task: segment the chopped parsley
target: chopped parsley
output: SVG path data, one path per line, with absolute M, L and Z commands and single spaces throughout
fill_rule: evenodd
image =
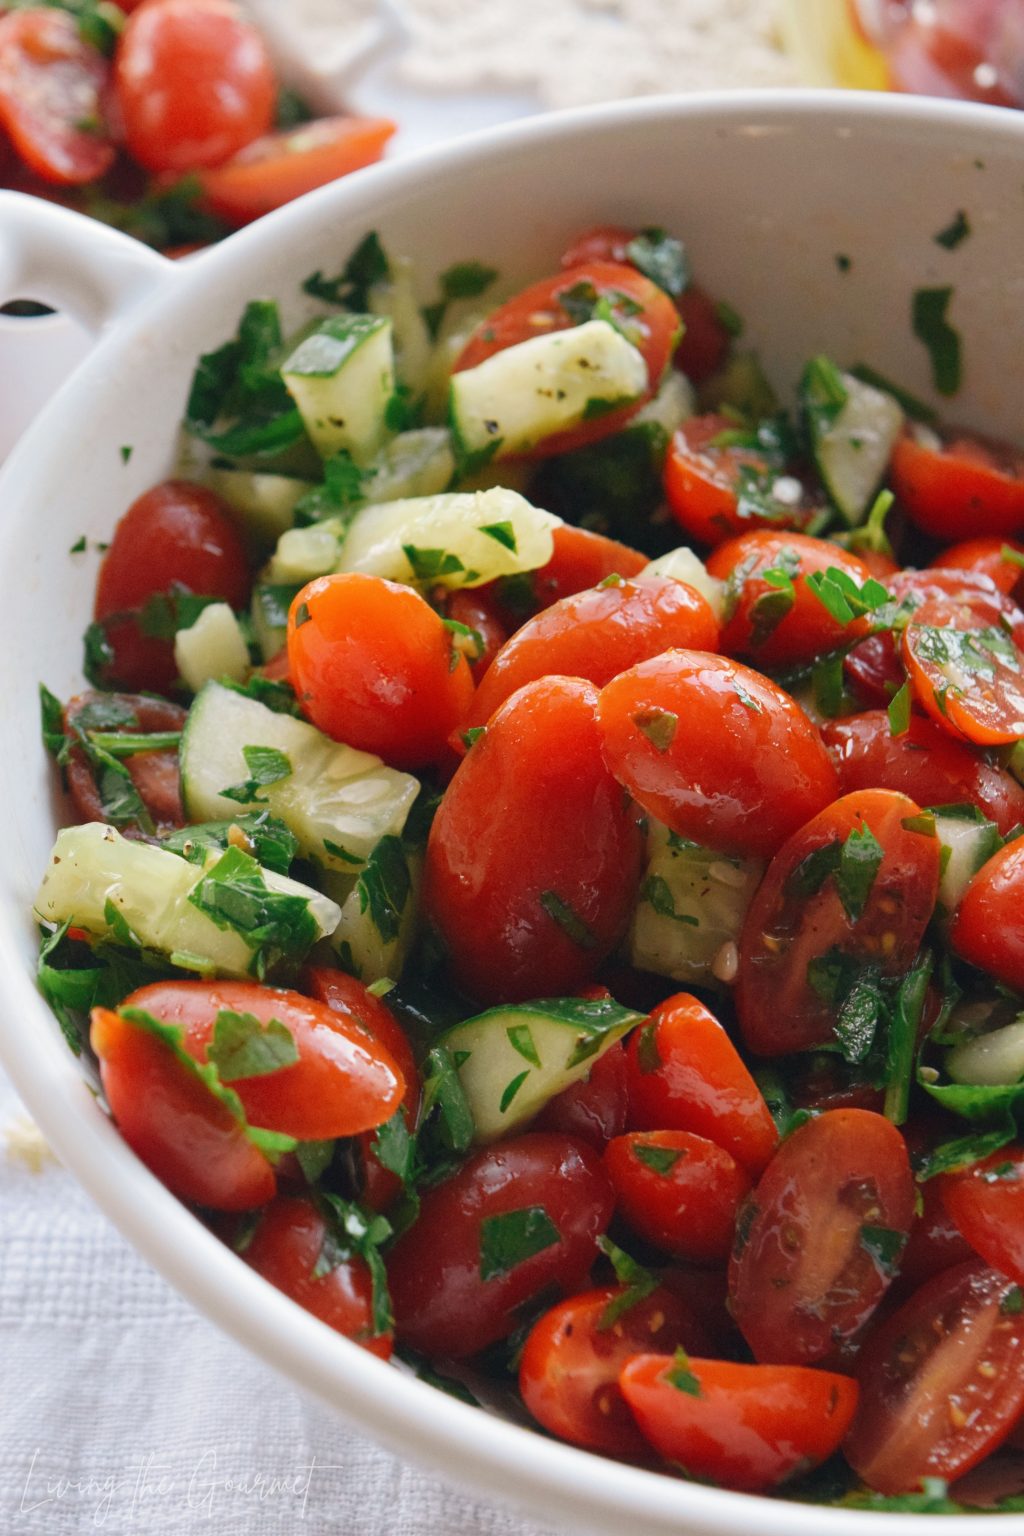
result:
M 660 1283 L 659 1279 L 603 1234 L 597 1240 L 597 1245 L 610 1262 L 619 1285 L 625 1288 L 618 1296 L 612 1298 L 605 1307 L 597 1324 L 598 1331 L 606 1331 L 613 1327 L 626 1312 L 643 1301 L 655 1291 Z
M 673 712 L 654 709 L 642 711 L 633 716 L 633 723 L 651 743 L 659 753 L 664 754 L 669 750 L 674 740 L 678 725 L 678 716 Z
M 541 907 L 578 947 L 585 950 L 595 949 L 597 943 L 596 937 L 586 923 L 561 896 L 551 890 L 545 890 L 539 898 Z
M 541 1061 L 534 1040 L 531 1028 L 528 1024 L 507 1026 L 506 1033 L 509 1043 L 516 1052 L 532 1066 L 541 1067 Z
M 407 857 L 400 837 L 390 834 L 379 840 L 370 853 L 356 885 L 361 913 L 368 913 L 384 944 L 397 940 L 411 889 L 411 878 Z
M 962 347 L 960 334 L 950 323 L 946 315 L 955 290 L 951 286 L 933 288 L 920 288 L 913 294 L 911 315 L 913 334 L 927 349 L 930 357 L 934 386 L 939 393 L 948 397 L 956 394 L 960 388 L 962 372 Z
M 266 804 L 266 798 L 258 793 L 260 789 L 279 783 L 291 776 L 292 770 L 291 761 L 285 753 L 273 747 L 247 745 L 242 747 L 242 755 L 250 777 L 241 783 L 230 786 L 220 791 L 221 797 L 242 804 Z
M 387 256 L 376 232 L 371 231 L 353 251 L 339 274 L 332 278 L 327 277 L 319 269 L 302 281 L 302 292 L 329 304 L 362 312 L 369 308 L 369 290 L 374 286 L 387 281 L 390 275 L 390 268 Z
M 897 1230 L 865 1223 L 860 1229 L 859 1238 L 861 1245 L 871 1257 L 879 1271 L 885 1278 L 891 1278 L 898 1273 L 900 1260 L 907 1241 L 907 1234 Z
M 662 1380 L 679 1391 L 693 1397 L 702 1397 L 701 1384 L 692 1370 L 689 1356 L 681 1346 L 675 1352 L 672 1363 L 662 1374 Z
M 251 969 L 260 980 L 280 958 L 302 958 L 321 933 L 306 896 L 271 890 L 265 882 L 262 870 L 253 858 L 235 847 L 229 847 L 187 898 L 219 927 L 235 931 L 253 952 Z
M 503 1277 L 525 1261 L 561 1242 L 561 1234 L 543 1206 L 536 1205 L 486 1218 L 479 1225 L 479 1271 L 481 1280 L 486 1282 Z
M 966 211 L 960 208 L 950 223 L 934 236 L 934 242 L 945 249 L 951 251 L 955 249 L 971 235 L 971 227 Z
M 677 299 L 690 284 L 690 264 L 685 248 L 680 241 L 659 227 L 651 227 L 642 230 L 628 242 L 625 251 L 626 260 L 671 296 Z
M 640 899 L 647 902 L 658 915 L 688 926 L 699 927 L 699 921 L 697 917 L 677 912 L 673 893 L 667 881 L 661 876 L 653 874 L 647 877 L 641 889 Z
M 466 567 L 459 557 L 442 549 L 422 548 L 411 545 L 401 546 L 416 580 L 422 582 L 433 582 L 444 576 L 464 573 Z
M 391 1223 L 384 1216 L 363 1210 L 361 1206 L 332 1193 L 326 1193 L 321 1196 L 323 1214 L 326 1219 L 325 1234 L 319 1257 L 313 1271 L 313 1278 L 319 1278 L 355 1258 L 362 1258 L 370 1272 L 372 1288 L 372 1332 L 375 1337 L 391 1332 L 394 1325 L 388 1290 L 386 1270 L 380 1247 L 392 1234 Z
M 634 1157 L 643 1164 L 662 1177 L 666 1177 L 686 1154 L 682 1150 L 654 1143 L 634 1142 L 632 1148 Z
M 905 734 L 909 729 L 911 721 L 912 695 L 909 681 L 905 681 L 889 703 L 887 711 L 891 737 L 899 737 Z
M 267 1075 L 297 1062 L 299 1053 L 291 1032 L 281 1021 L 271 1017 L 265 1024 L 252 1014 L 222 1008 L 216 1016 L 213 1037 L 206 1056 L 217 1066 L 223 1082 Z

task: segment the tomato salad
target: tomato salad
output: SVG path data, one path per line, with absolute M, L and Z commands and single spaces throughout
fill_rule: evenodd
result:
M 84 659 L 90 688 L 64 703 L 43 689 L 44 740 L 60 766 L 72 807 L 37 896 L 41 988 L 137 1156 L 250 1266 L 337 1331 L 463 1397 L 517 1395 L 536 1424 L 576 1446 L 732 1489 L 908 1511 L 1019 1507 L 1024 1426 L 1024 923 L 1024 611 L 1024 460 L 1010 447 L 945 428 L 895 384 L 818 355 L 804 370 L 795 411 L 782 409 L 732 310 L 693 283 L 683 244 L 655 228 L 589 230 L 570 245 L 557 272 L 496 303 L 497 272 L 473 260 L 450 267 L 425 305 L 408 263 L 368 235 L 337 275 L 312 274 L 305 320 L 287 333 L 276 303 L 250 302 L 235 335 L 200 359 L 187 403 L 187 468 L 128 507 L 102 556 Z

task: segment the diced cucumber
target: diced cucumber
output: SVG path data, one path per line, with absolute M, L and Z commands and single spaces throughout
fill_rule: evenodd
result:
M 330 942 L 344 967 L 368 985 L 383 979 L 399 980 L 416 934 L 423 856 L 405 849 L 399 837 L 387 836 L 372 851 L 366 865 L 341 904 L 341 916 Z
M 206 472 L 205 481 L 234 511 L 243 530 L 254 542 L 264 548 L 275 543 L 282 533 L 291 528 L 297 503 L 313 486 L 310 481 L 288 475 L 230 468 L 213 463 Z
M 939 901 L 947 913 L 953 914 L 972 878 L 1002 846 L 1002 839 L 997 827 L 973 804 L 939 808 L 934 811 L 936 833 L 941 845 L 942 872 L 939 890 Z
M 356 514 L 349 527 L 337 566 L 338 570 L 365 572 L 401 582 L 453 588 L 479 585 L 499 577 L 539 568 L 551 559 L 553 551 L 552 530 L 561 520 L 535 507 L 514 491 L 500 487 L 483 492 L 441 494 L 366 507 Z
M 326 868 L 355 876 L 383 837 L 400 833 L 420 787 L 416 778 L 385 766 L 379 758 L 333 741 L 307 722 L 273 711 L 261 703 L 212 682 L 203 687 L 189 711 L 180 746 L 182 793 L 188 819 L 199 821 L 224 819 L 238 809 L 266 809 L 286 824 L 298 840 L 300 851 Z M 225 796 L 224 790 L 247 785 L 250 798 Z M 262 775 L 252 767 L 261 760 L 251 751 L 246 760 L 245 749 L 264 750 Z
M 764 873 L 764 861 L 733 859 L 674 835 L 664 825 L 651 818 L 648 836 L 648 864 L 629 938 L 630 959 L 635 966 L 693 985 L 730 984 L 735 974 L 736 947 L 748 907 Z
M 426 386 L 431 363 L 432 341 L 415 294 L 413 278 L 414 264 L 407 257 L 389 258 L 387 279 L 372 286 L 368 293 L 368 303 L 371 313 L 391 320 L 395 371 L 400 383 L 407 387 L 415 397 L 421 396 Z
M 366 483 L 366 500 L 375 503 L 433 495 L 447 490 L 455 474 L 455 461 L 450 432 L 443 426 L 416 429 L 401 433 L 383 447 L 373 463 L 374 474 Z
M 446 1031 L 438 1040 L 451 1051 L 474 1118 L 477 1142 L 490 1142 L 532 1119 L 550 1099 L 574 1083 L 587 1077 L 596 1060 L 644 1017 L 608 999 L 592 1000 L 568 998 L 532 1001 L 489 1010 Z
M 280 369 L 282 377 L 303 418 L 308 434 L 324 460 L 345 448 L 359 464 L 369 462 L 389 433 L 386 423 L 387 406 L 396 391 L 391 322 L 378 316 L 342 313 L 328 318 L 292 352 Z
M 250 669 L 249 649 L 236 617 L 228 604 L 214 603 L 204 608 L 191 628 L 177 631 L 174 643 L 175 664 L 181 677 L 191 691 L 197 693 L 210 679 L 225 678 L 242 682 Z
M 696 404 L 695 392 L 688 378 L 676 369 L 670 369 L 656 395 L 637 412 L 630 422 L 631 426 L 651 424 L 661 427 L 669 440 L 682 423 L 694 415 Z
M 433 345 L 426 382 L 425 409 L 429 420 L 443 419 L 447 415 L 451 377 L 454 364 L 474 331 L 486 318 L 488 312 L 471 302 L 457 301 L 448 305 Z
M 905 415 L 894 397 L 838 369 L 826 356 L 813 359 L 805 370 L 800 388 L 800 399 L 817 467 L 831 499 L 849 527 L 862 522 L 885 474 L 896 442 L 904 429 Z
M 279 539 L 273 555 L 262 573 L 261 580 L 272 585 L 302 584 L 336 569 L 342 543 L 341 524 L 337 519 L 328 518 L 321 522 L 305 527 L 288 529 Z
M 679 547 L 651 561 L 639 574 L 639 580 L 648 577 L 670 577 L 685 583 L 695 589 L 706 599 L 719 621 L 723 621 L 725 582 L 711 575 L 704 564 L 691 548 Z
M 254 636 L 264 662 L 268 662 L 279 653 L 286 643 L 288 613 L 292 600 L 304 582 L 275 583 L 268 581 L 259 581 L 254 585 L 250 609 L 250 618 Z
M 953 1048 L 946 1056 L 945 1067 L 947 1074 L 955 1083 L 983 1087 L 992 1087 L 1017 1084 L 1024 1078 L 1024 1018 L 1019 1018 L 1012 1023 L 975 1037 Z
M 496 458 L 526 452 L 548 437 L 638 398 L 648 390 L 648 370 L 642 354 L 614 326 L 603 320 L 591 320 L 569 329 L 536 336 L 500 351 L 473 368 L 452 375 L 449 416 L 461 456 L 470 460 L 485 453 Z
M 114 829 L 100 822 L 66 828 L 59 833 L 35 903 L 37 915 L 49 924 L 68 922 L 99 938 L 131 939 L 189 969 L 240 977 L 252 974 L 259 946 L 247 942 L 242 929 L 224 919 L 216 921 L 190 899 L 229 854 L 211 853 L 202 865 L 150 844 L 125 839 Z M 314 942 L 334 931 L 341 909 L 327 897 L 296 881 L 264 869 L 231 849 L 232 862 L 243 863 L 249 875 L 267 894 L 300 898 L 305 905 L 304 924 L 297 931 L 302 945 L 289 953 L 298 960 Z M 250 890 L 245 896 L 251 907 L 254 898 Z

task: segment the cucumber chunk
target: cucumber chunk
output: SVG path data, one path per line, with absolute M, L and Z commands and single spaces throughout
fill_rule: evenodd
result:
M 415 429 L 399 434 L 382 448 L 373 463 L 374 474 L 367 481 L 365 489 L 367 502 L 376 504 L 397 500 L 435 495 L 446 490 L 453 480 L 456 467 L 450 432 L 444 426 Z
M 423 856 L 405 849 L 400 838 L 388 835 L 374 847 L 362 872 L 341 903 L 341 916 L 330 942 L 344 968 L 368 985 L 385 978 L 399 981 L 416 934 Z
M 596 1060 L 644 1017 L 608 999 L 592 1000 L 566 998 L 539 1000 L 495 1008 L 453 1027 L 438 1038 L 452 1054 L 475 1121 L 477 1142 L 490 1142 L 532 1119 L 552 1097 L 588 1075 Z
M 214 603 L 204 608 L 193 625 L 176 633 L 174 644 L 175 663 L 181 677 L 192 692 L 198 692 L 208 680 L 226 677 L 238 682 L 243 681 L 250 668 L 249 650 L 236 616 L 228 604 Z
M 945 1070 L 953 1082 L 972 1086 L 993 1087 L 1018 1084 L 1024 1077 L 1024 1018 L 1019 1018 L 1014 1022 L 968 1040 L 952 1049 L 945 1058 Z
M 369 309 L 373 314 L 391 320 L 395 371 L 399 381 L 418 397 L 426 388 L 432 355 L 432 340 L 415 294 L 413 278 L 414 264 L 408 257 L 389 258 L 388 278 L 370 287 L 367 297 Z
M 861 524 L 881 483 L 905 423 L 904 412 L 892 396 L 845 372 L 840 372 L 827 357 L 814 358 L 807 366 L 800 387 L 801 403 L 819 473 L 832 501 L 849 527 Z
M 205 473 L 206 482 L 233 510 L 242 529 L 255 543 L 264 547 L 274 544 L 281 534 L 292 526 L 295 508 L 301 497 L 313 488 L 310 481 L 282 474 L 245 470 L 214 464 Z
M 279 371 L 300 412 L 308 434 L 322 458 L 328 459 L 344 448 L 359 464 L 369 461 L 388 435 L 386 409 L 396 390 L 391 321 L 374 315 L 343 314 L 329 317 L 291 353 Z
M 1002 839 L 997 827 L 974 805 L 935 808 L 934 812 L 936 833 L 941 845 L 941 877 L 939 889 L 939 901 L 949 915 L 953 913 L 972 878 L 1002 846 Z
M 649 424 L 660 427 L 670 439 L 682 424 L 694 415 L 696 406 L 696 396 L 692 385 L 687 377 L 676 369 L 670 369 L 656 395 L 635 414 L 629 425 L 633 427 Z
M 685 583 L 701 594 L 705 598 L 720 623 L 724 617 L 725 582 L 711 575 L 703 561 L 689 547 L 679 547 L 664 554 L 651 561 L 639 574 L 638 579 L 670 577 Z

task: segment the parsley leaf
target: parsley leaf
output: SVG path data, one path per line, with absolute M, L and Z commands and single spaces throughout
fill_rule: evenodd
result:
M 634 1141 L 632 1145 L 633 1154 L 637 1160 L 661 1176 L 667 1176 L 685 1154 L 682 1150 L 653 1143 L 638 1142 Z
M 950 224 L 933 236 L 935 243 L 950 251 L 956 249 L 971 233 L 971 226 L 965 210 L 959 209 Z
M 678 715 L 669 711 L 651 709 L 643 711 L 633 717 L 633 723 L 661 754 L 666 753 L 674 740 L 678 724 Z
M 252 1014 L 222 1008 L 216 1016 L 213 1037 L 206 1056 L 217 1065 L 222 1081 L 226 1082 L 267 1075 L 298 1061 L 299 1053 L 290 1029 L 273 1017 L 264 1024 Z
M 362 1258 L 370 1271 L 372 1290 L 372 1334 L 377 1337 L 392 1331 L 394 1323 L 388 1290 L 386 1268 L 379 1248 L 392 1234 L 391 1224 L 384 1216 L 365 1211 L 361 1206 L 332 1193 L 324 1193 L 321 1198 L 326 1224 L 324 1240 L 313 1274 L 314 1279 L 321 1277 L 354 1258 Z
M 377 472 L 373 467 L 362 468 L 356 464 L 348 450 L 341 449 L 325 461 L 323 467 L 323 482 L 306 492 L 298 501 L 294 510 L 294 522 L 296 526 L 309 526 L 330 517 L 339 521 L 339 536 L 345 531 L 357 511 L 366 503 L 367 484 Z
M 671 296 L 679 297 L 690 284 L 690 263 L 685 249 L 681 242 L 660 228 L 652 227 L 641 230 L 627 245 L 625 252 L 627 261 Z
M 579 948 L 589 950 L 596 947 L 597 941 L 590 928 L 565 900 L 554 891 L 546 890 L 540 895 L 540 905 L 544 910 Z
M 236 931 L 253 953 L 251 969 L 261 979 L 275 962 L 282 957 L 301 958 L 319 937 L 319 928 L 306 897 L 288 892 L 272 891 L 265 882 L 261 868 L 250 855 L 230 846 L 218 861 L 191 892 L 188 899 L 221 928 Z
M 387 280 L 390 274 L 389 263 L 384 249 L 376 232 L 371 231 L 352 252 L 341 272 L 335 278 L 327 278 L 319 269 L 308 277 L 301 284 L 303 292 L 326 303 L 362 312 L 368 308 L 370 288 Z
M 384 943 L 390 943 L 397 939 L 411 889 L 411 878 L 407 859 L 400 837 L 388 834 L 379 840 L 372 849 L 359 876 L 356 886 L 361 912 L 368 913 Z
M 903 736 L 909 730 L 911 719 L 911 709 L 912 701 L 909 681 L 905 681 L 889 703 L 887 712 L 891 737 Z
M 859 1238 L 861 1245 L 870 1255 L 880 1273 L 887 1278 L 891 1278 L 898 1273 L 900 1260 L 907 1242 L 907 1234 L 897 1230 L 875 1225 L 865 1224 L 860 1229 Z
M 920 288 L 912 296 L 912 327 L 915 337 L 923 343 L 929 352 L 935 389 L 943 396 L 954 396 L 960 388 L 962 368 L 962 349 L 960 333 L 948 322 L 947 313 L 954 291 L 952 286 L 933 288 Z
M 865 967 L 855 978 L 839 1005 L 834 1022 L 834 1033 L 844 1058 L 849 1064 L 858 1065 L 867 1060 L 884 1016 L 884 995 L 879 978 L 873 967 Z
M 502 1277 L 530 1258 L 561 1242 L 561 1233 L 543 1206 L 535 1205 L 523 1209 L 510 1211 L 486 1218 L 479 1225 L 479 1271 L 481 1280 L 485 1282 Z
M 665 878 L 658 875 L 649 875 L 641 888 L 640 899 L 647 902 L 658 915 L 688 926 L 699 927 L 699 921 L 697 917 L 677 912 L 672 890 Z
M 842 845 L 838 869 L 835 874 L 835 884 L 846 912 L 852 922 L 857 922 L 863 914 L 884 855 L 882 848 L 867 824 L 863 823 L 859 829 L 855 828 L 848 834 Z
M 677 1390 L 693 1397 L 702 1397 L 702 1389 L 698 1379 L 692 1371 L 689 1356 L 681 1346 L 675 1352 L 672 1365 L 662 1373 L 662 1379 Z
M 597 1240 L 597 1245 L 611 1263 L 618 1283 L 625 1288 L 620 1294 L 609 1301 L 602 1312 L 597 1324 L 598 1331 L 607 1331 L 630 1309 L 644 1300 L 658 1288 L 659 1279 L 603 1234 Z
M 240 816 L 232 821 L 216 821 L 194 824 L 167 833 L 161 839 L 160 846 L 194 863 L 203 864 L 209 851 L 244 844 L 242 852 L 250 852 L 259 866 L 286 875 L 298 851 L 297 839 L 285 824 L 264 811 Z
M 266 804 L 266 799 L 258 794 L 258 789 L 278 783 L 291 776 L 292 770 L 291 761 L 285 753 L 273 747 L 247 745 L 242 747 L 242 754 L 250 776 L 246 781 L 220 790 L 221 797 L 243 804 L 255 803 Z

